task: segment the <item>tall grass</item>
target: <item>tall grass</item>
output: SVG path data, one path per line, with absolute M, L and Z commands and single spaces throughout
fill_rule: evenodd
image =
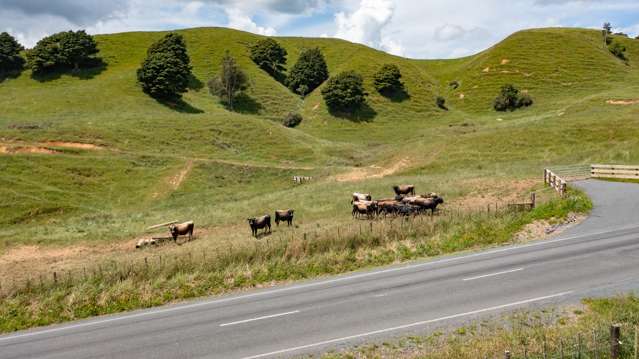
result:
M 322 228 L 312 231 L 267 237 L 253 241 L 233 242 L 220 246 L 204 247 L 196 253 L 184 247 L 173 256 L 152 255 L 132 261 L 113 260 L 70 273 L 48 273 L 44 276 L 33 277 L 21 284 L 3 283 L 0 310 L 0 331 L 9 331 L 103 314 L 154 306 L 177 300 L 227 292 L 234 289 L 260 286 L 274 282 L 302 279 L 351 271 L 359 269 L 506 243 L 524 225 L 538 219 L 563 218 L 570 212 L 584 212 L 590 209 L 589 199 L 579 192 L 572 192 L 570 196 L 543 204 L 530 212 L 514 212 L 505 207 L 499 211 L 467 213 L 402 218 L 372 222 L 364 221 L 348 226 Z

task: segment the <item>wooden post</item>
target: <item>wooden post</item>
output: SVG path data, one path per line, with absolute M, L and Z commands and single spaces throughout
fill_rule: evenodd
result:
M 57 272 L 54 271 L 53 274 L 54 284 L 57 284 Z
M 531 194 L 531 204 L 533 210 L 536 206 L 536 194 L 537 193 L 533 192 Z
M 634 359 L 639 359 L 639 326 L 635 327 L 634 354 Z
M 621 354 L 620 331 L 621 329 L 619 325 L 612 325 L 610 328 L 610 343 L 611 359 L 619 359 Z
M 505 359 L 511 359 L 511 355 L 510 351 L 506 350 L 504 356 Z

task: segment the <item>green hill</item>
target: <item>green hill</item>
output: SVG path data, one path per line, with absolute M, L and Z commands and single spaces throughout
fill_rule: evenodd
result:
M 423 192 L 434 190 L 458 199 L 483 187 L 515 179 L 536 178 L 544 165 L 597 162 L 638 162 L 638 106 L 611 106 L 606 99 L 639 99 L 639 41 L 619 38 L 628 48 L 629 64 L 619 61 L 603 47 L 599 31 L 575 29 L 544 29 L 519 32 L 478 55 L 456 60 L 415 60 L 396 57 L 367 47 L 335 39 L 277 38 L 289 53 L 288 66 L 293 66 L 301 49 L 318 46 L 324 52 L 331 74 L 354 69 L 364 76 L 370 112 L 350 120 L 329 115 L 318 89 L 303 100 L 255 66 L 248 57 L 247 45 L 259 39 L 258 35 L 222 28 L 201 28 L 178 31 L 185 36 L 197 81 L 184 98 L 189 106 L 175 110 L 144 95 L 136 83 L 136 72 L 150 44 L 165 34 L 161 32 L 139 32 L 96 36 L 106 67 L 36 80 L 28 72 L 0 83 L 0 210 L 0 248 L 23 243 L 55 244 L 112 239 L 129 239 L 139 235 L 145 226 L 175 218 L 192 218 L 206 228 L 244 226 L 244 218 L 280 207 L 295 207 L 306 225 L 349 220 L 346 197 L 354 190 L 369 191 L 383 197 L 395 182 L 414 182 Z M 249 100 L 240 106 L 241 113 L 230 113 L 209 94 L 205 84 L 215 74 L 224 51 L 229 50 L 250 77 Z M 399 65 L 410 97 L 402 101 L 387 99 L 373 91 L 372 74 L 385 62 Z M 536 101 L 533 107 L 511 113 L 496 113 L 490 107 L 501 86 L 510 82 L 529 92 Z M 287 129 L 278 122 L 290 111 L 301 113 L 305 119 L 297 129 Z M 313 183 L 294 187 L 290 180 L 293 175 L 313 175 Z M 437 95 L 446 97 L 451 111 L 438 110 L 434 102 Z M 454 91 L 448 84 L 456 80 L 462 85 Z M 91 149 L 76 143 L 97 145 Z

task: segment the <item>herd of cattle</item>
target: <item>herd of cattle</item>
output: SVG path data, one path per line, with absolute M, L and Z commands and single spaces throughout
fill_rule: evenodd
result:
M 352 214 L 353 218 L 360 218 L 364 216 L 369 219 L 380 216 L 406 216 L 422 214 L 429 210 L 434 214 L 437 208 L 437 206 L 444 203 L 444 199 L 435 193 L 431 193 L 424 195 L 415 195 L 415 185 L 402 185 L 400 186 L 392 186 L 396 197 L 384 199 L 373 200 L 371 194 L 353 193 L 351 202 L 352 206 Z
M 384 199 L 374 200 L 370 194 L 352 193 L 352 217 L 358 219 L 364 216 L 369 219 L 381 216 L 414 216 L 425 213 L 430 210 L 433 215 L 438 206 L 444 203 L 444 199 L 434 192 L 424 195 L 415 195 L 415 185 L 410 185 L 392 186 L 396 197 Z M 179 236 L 187 236 L 190 241 L 193 236 L 194 224 L 192 220 L 181 224 L 170 222 L 168 229 L 172 239 L 175 243 Z M 267 214 L 260 217 L 253 217 L 247 219 L 252 235 L 257 237 L 260 229 L 267 233 L 271 233 L 271 216 Z M 289 226 L 293 225 L 294 209 L 285 210 L 276 210 L 274 215 L 276 226 L 281 222 L 286 222 Z M 146 245 L 157 244 L 156 239 L 142 240 L 135 246 L 139 248 Z

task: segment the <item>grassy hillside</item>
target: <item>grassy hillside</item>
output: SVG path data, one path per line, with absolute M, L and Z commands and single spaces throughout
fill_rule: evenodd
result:
M 620 61 L 603 49 L 598 31 L 574 29 L 549 29 L 522 31 L 478 55 L 456 60 L 415 60 L 396 57 L 367 47 L 333 39 L 277 38 L 289 53 L 288 68 L 293 65 L 302 49 L 317 46 L 324 52 L 331 74 L 354 68 L 364 76 L 370 110 L 353 118 L 335 118 L 328 113 L 318 89 L 302 100 L 258 68 L 248 58 L 247 45 L 259 39 L 257 35 L 221 28 L 204 28 L 179 31 L 185 36 L 197 80 L 184 98 L 188 106 L 176 109 L 161 104 L 142 93 L 134 77 L 149 45 L 165 33 L 141 32 L 97 36 L 100 54 L 108 65 L 104 68 L 34 79 L 27 70 L 20 77 L 0 82 L 0 152 L 0 214 L 0 251 L 21 244 L 61 244 L 133 238 L 141 234 L 145 226 L 174 218 L 195 220 L 200 227 L 245 227 L 245 218 L 281 207 L 296 207 L 302 225 L 349 220 L 347 197 L 353 190 L 370 191 L 378 197 L 388 195 L 390 186 L 398 182 L 414 182 L 420 191 L 439 191 L 454 200 L 476 193 L 479 188 L 537 176 L 544 165 L 598 161 L 639 162 L 638 106 L 607 106 L 606 99 L 639 99 L 639 41 L 621 38 L 628 48 L 629 65 Z M 205 84 L 215 74 L 224 51 L 229 50 L 250 77 L 249 99 L 242 104 L 240 113 L 229 113 L 209 94 Z M 372 87 L 372 74 L 384 63 L 395 63 L 401 68 L 409 98 L 399 101 L 379 96 Z M 513 83 L 532 94 L 535 106 L 512 113 L 495 113 L 491 108 L 492 100 L 504 83 Z M 278 122 L 289 111 L 300 112 L 305 118 L 298 129 L 283 128 Z M 313 183 L 293 188 L 290 178 L 294 175 L 314 175 Z M 446 96 L 452 110 L 445 112 L 435 107 L 435 96 Z M 455 79 L 462 85 L 454 91 L 447 85 Z M 78 148 L 77 143 L 94 144 L 96 148 Z M 518 191 L 506 185 L 502 191 L 510 193 Z

